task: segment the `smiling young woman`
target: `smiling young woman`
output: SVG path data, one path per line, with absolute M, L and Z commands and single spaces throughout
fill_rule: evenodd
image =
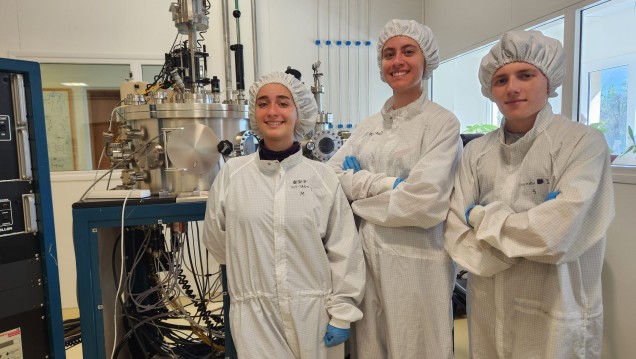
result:
M 430 28 L 411 20 L 391 20 L 384 27 L 377 44 L 377 58 L 382 80 L 391 87 L 393 94 L 385 103 L 380 112 L 362 121 L 356 130 L 329 162 L 339 175 L 345 193 L 352 202 L 353 211 L 361 218 L 360 234 L 366 255 L 368 270 L 364 301 L 361 306 L 364 316 L 355 326 L 356 340 L 352 355 L 359 358 L 452 358 L 452 337 L 451 298 L 453 290 L 455 269 L 452 261 L 443 248 L 443 227 L 448 209 L 455 168 L 461 148 L 458 119 L 450 112 L 428 99 L 423 84 L 439 64 L 437 43 Z
M 298 114 L 290 91 L 284 85 L 276 83 L 270 83 L 261 87 L 256 97 L 255 116 L 256 122 L 262 138 L 266 147 L 274 151 L 282 151 L 287 149 L 292 146 L 294 139 L 294 129 L 298 120 Z
M 326 164 L 304 157 L 298 141 L 314 127 L 318 108 L 312 94 L 306 86 L 292 76 L 281 72 L 275 72 L 263 76 L 250 87 L 249 115 L 251 130 L 261 139 L 258 152 L 230 159 L 220 170 L 209 193 L 204 224 L 203 242 L 218 262 L 226 264 L 230 299 L 230 322 L 239 358 L 325 358 L 348 338 L 350 324 L 363 317 L 358 307 L 362 297 L 365 280 L 364 258 L 351 209 L 335 173 Z
M 400 108 L 418 99 L 422 93 L 422 82 L 425 66 L 424 54 L 415 40 L 406 36 L 396 36 L 387 40 L 382 51 L 382 73 L 387 83 L 393 91 L 393 97 L 394 99 L 393 108 Z

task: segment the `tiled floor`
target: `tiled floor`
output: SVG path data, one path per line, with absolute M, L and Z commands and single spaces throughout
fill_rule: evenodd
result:
M 467 359 L 468 357 L 467 323 L 466 319 L 459 319 L 455 321 L 455 359 Z M 83 359 L 82 356 L 81 343 L 67 350 L 66 351 L 66 359 Z M 77 308 L 63 309 L 63 319 L 75 318 L 79 316 L 79 311 Z

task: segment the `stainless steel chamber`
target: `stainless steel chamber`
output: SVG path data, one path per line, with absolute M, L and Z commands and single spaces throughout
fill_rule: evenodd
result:
M 146 147 L 134 155 L 134 174 L 138 188 L 149 189 L 154 193 L 166 194 L 193 193 L 208 190 L 220 168 L 221 161 L 217 161 L 212 170 L 201 174 L 197 173 L 190 168 L 173 163 L 165 148 L 171 147 L 171 134 L 176 133 L 194 124 L 199 124 L 211 128 L 220 141 L 227 140 L 234 144 L 237 134 L 249 130 L 248 106 L 237 104 L 203 103 L 162 103 L 124 106 L 120 114 L 130 128 L 129 132 L 138 137 L 132 141 L 131 151 L 135 151 Z M 193 138 L 200 135 L 196 131 L 192 133 L 191 143 L 206 141 L 206 139 Z M 210 158 L 218 157 L 218 150 L 209 152 Z M 219 143 L 213 143 L 213 147 L 218 147 Z M 178 141 L 183 141 L 183 137 L 179 137 Z

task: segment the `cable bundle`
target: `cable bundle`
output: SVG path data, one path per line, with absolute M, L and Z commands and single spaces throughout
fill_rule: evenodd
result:
M 122 310 L 121 316 L 116 317 L 123 320 L 126 332 L 115 345 L 111 358 L 117 358 L 126 344 L 133 358 L 150 358 L 158 355 L 179 358 L 224 358 L 224 326 L 222 318 L 220 272 L 211 273 L 209 266 L 209 255 L 200 242 L 198 225 L 194 227 L 195 233 L 192 239 L 188 232 L 188 225 L 175 225 L 168 229 L 158 225 L 146 226 L 126 227 L 124 249 L 125 255 L 121 256 L 125 262 L 126 273 L 121 280 L 122 295 L 118 299 L 118 305 Z M 112 257 L 113 273 L 116 283 L 120 277 L 116 270 L 117 242 Z M 218 309 L 209 309 L 210 304 L 215 304 Z M 187 274 L 191 274 L 192 281 L 189 282 Z M 181 301 L 186 298 L 187 304 Z
M 76 345 L 81 343 L 81 334 L 80 321 L 79 317 L 77 318 L 68 319 L 63 321 L 64 337 L 64 341 L 65 349 L 68 349 Z

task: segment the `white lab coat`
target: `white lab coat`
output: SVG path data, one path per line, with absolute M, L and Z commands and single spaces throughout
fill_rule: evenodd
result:
M 603 317 L 601 275 L 607 229 L 614 215 L 614 204 L 608 147 L 600 131 L 553 114 L 549 103 L 539 112 L 533 128 L 514 144 L 505 145 L 503 128 L 474 140 L 467 145 L 456 178 L 446 230 L 446 247 L 453 259 L 471 273 L 468 279 L 468 312 L 471 358 L 600 358 L 601 350 Z M 465 209 L 472 204 L 482 205 L 469 216 L 475 230 L 466 225 Z M 544 201 L 547 194 L 554 191 L 560 192 L 556 199 Z
M 321 163 L 304 158 L 301 150 L 280 162 L 260 160 L 258 153 L 229 160 L 215 179 L 210 192 L 206 211 L 203 238 L 205 244 L 216 260 L 227 265 L 228 284 L 231 301 L 230 322 L 239 358 L 326 358 L 327 350 L 323 340 L 328 322 L 339 328 L 348 328 L 350 323 L 360 319 L 363 315 L 357 307 L 363 296 L 365 276 L 364 260 L 351 209 L 331 168 Z
M 358 358 L 401 358 L 452 358 L 452 322 L 451 299 L 454 284 L 455 266 L 443 247 L 443 225 L 447 215 L 455 170 L 460 154 L 459 122 L 453 114 L 427 99 L 424 92 L 419 99 L 400 109 L 392 110 L 393 98 L 388 100 L 379 114 L 374 115 L 360 123 L 351 137 L 329 161 L 338 174 L 345 193 L 352 202 L 353 211 L 361 220 L 359 230 L 367 265 L 367 284 L 361 307 L 365 317 L 354 326 L 356 341 L 354 352 Z M 363 169 L 354 174 L 352 170 L 342 171 L 342 163 L 347 155 L 354 155 Z M 391 189 L 397 177 L 406 180 L 395 189 Z

